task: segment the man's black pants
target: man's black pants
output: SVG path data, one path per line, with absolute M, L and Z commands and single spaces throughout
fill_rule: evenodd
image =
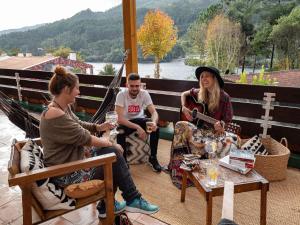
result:
M 126 137 L 135 131 L 137 130 L 133 129 L 120 125 L 118 128 L 119 132 L 120 132 L 117 136 L 117 143 L 119 144 L 123 147 L 124 151 L 123 155 L 127 162 L 126 154 L 127 156 L 126 141 Z M 159 138 L 159 128 L 156 128 L 158 129 L 154 132 L 151 132 L 150 137 L 150 141 L 151 157 L 156 157 L 157 153 L 158 142 Z M 139 125 L 140 126 L 146 131 L 146 122 L 150 120 L 149 118 L 137 118 L 135 119 L 129 120 L 129 121 Z

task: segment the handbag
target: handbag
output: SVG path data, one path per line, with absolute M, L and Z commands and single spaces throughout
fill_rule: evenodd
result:
M 131 221 L 129 219 L 126 213 L 121 213 L 115 216 L 115 218 L 114 225 L 133 225 Z

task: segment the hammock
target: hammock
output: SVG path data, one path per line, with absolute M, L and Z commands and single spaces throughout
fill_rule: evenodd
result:
M 105 96 L 103 101 L 95 114 L 90 120 L 89 122 L 94 123 L 100 123 L 104 122 L 105 118 L 105 114 L 109 111 L 113 109 L 117 94 L 118 94 L 122 77 L 123 70 L 125 63 L 127 59 L 128 53 L 128 49 L 124 54 L 121 67 L 108 87 L 108 89 Z
M 34 117 L 28 113 L 25 109 L 23 109 L 17 101 L 10 99 L 7 95 L 0 91 L 0 108 L 9 119 L 9 120 L 21 129 L 26 132 L 26 138 L 34 138 L 39 137 L 39 120 Z
M 39 130 L 39 125 L 40 121 L 31 115 L 21 106 L 19 102 L 11 99 L 7 95 L 0 91 L 0 108 L 9 119 L 13 123 L 21 129 L 26 132 L 26 138 L 35 138 L 40 137 Z M 127 59 L 128 53 L 128 49 L 124 54 L 121 67 L 117 73 L 108 87 L 106 94 L 100 106 L 93 117 L 91 118 L 89 122 L 96 123 L 102 123 L 105 119 L 105 113 L 113 109 L 117 93 L 119 92 L 120 82 L 121 84 L 122 75 L 125 63 Z

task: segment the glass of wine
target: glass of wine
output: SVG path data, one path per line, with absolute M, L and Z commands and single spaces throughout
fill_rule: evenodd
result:
M 110 131 L 110 135 L 117 135 L 119 132 L 116 130 L 117 126 L 118 119 L 118 115 L 116 111 L 110 111 L 106 113 L 106 121 L 113 125 L 115 127 Z

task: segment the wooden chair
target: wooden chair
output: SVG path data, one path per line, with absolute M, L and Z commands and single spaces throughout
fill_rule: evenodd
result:
M 106 201 L 106 210 L 107 218 L 101 222 L 108 225 L 112 225 L 114 220 L 114 199 L 113 186 L 112 167 L 112 163 L 116 161 L 116 157 L 114 153 L 104 155 L 85 159 L 63 164 L 36 170 L 26 173 L 20 173 L 20 151 L 22 147 L 27 141 L 18 142 L 14 140 L 11 146 L 11 154 L 8 166 L 9 175 L 8 178 L 8 182 L 9 186 L 20 186 L 22 193 L 23 223 L 25 225 L 38 224 L 46 221 L 69 212 L 73 210 L 44 210 L 38 201 L 32 193 L 32 184 L 39 180 L 52 177 L 65 175 L 81 169 L 83 169 L 100 166 L 104 166 L 104 188 L 94 195 L 84 198 L 77 199 L 76 206 L 74 210 L 103 199 Z M 32 217 L 32 206 L 39 216 L 40 220 L 36 222 L 33 222 Z M 41 146 L 40 139 L 35 139 L 36 143 Z

